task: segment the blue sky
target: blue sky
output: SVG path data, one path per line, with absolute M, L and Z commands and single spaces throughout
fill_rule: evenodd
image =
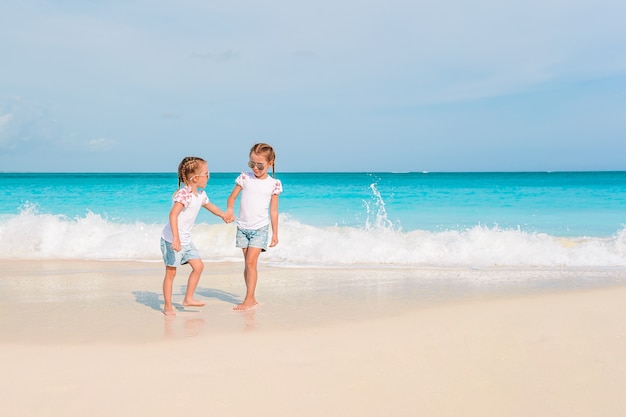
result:
M 293 1 L 127 0 L 23 0 L 0 4 L 0 171 L 175 171 L 181 157 L 194 154 L 206 158 L 212 172 L 243 170 L 250 145 L 261 140 L 271 143 L 277 151 L 276 171 L 515 171 L 626 170 L 626 2 L 619 0 L 478 0 Z

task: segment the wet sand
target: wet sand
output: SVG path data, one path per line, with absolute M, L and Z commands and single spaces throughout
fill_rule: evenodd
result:
M 423 416 L 626 416 L 626 334 L 624 330 L 626 289 L 622 271 L 560 271 L 381 269 L 276 268 L 262 264 L 257 294 L 261 307 L 241 313 L 231 310 L 244 294 L 240 264 L 207 264 L 196 297 L 208 303 L 202 308 L 183 308 L 181 304 L 187 270 L 181 269 L 175 283 L 176 318 L 162 315 L 161 263 L 78 261 L 41 261 L 13 263 L 2 260 L 0 280 L 0 416 L 100 416 L 123 415 L 169 416 L 174 414 L 286 416 L 400 415 Z

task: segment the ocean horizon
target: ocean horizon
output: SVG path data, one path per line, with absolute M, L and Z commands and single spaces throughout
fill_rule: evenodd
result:
M 278 172 L 275 176 L 283 181 L 284 191 L 280 198 L 279 245 L 263 254 L 261 261 L 277 266 L 491 268 L 626 268 L 626 171 L 548 171 L 541 172 Z M 168 215 L 177 182 L 176 172 L 136 173 L 114 172 L 18 173 L 0 173 L 0 259 L 79 259 L 160 261 L 159 237 Z M 204 259 L 210 262 L 241 261 L 240 251 L 234 247 L 234 227 L 203 210 L 198 217 L 192 236 Z M 206 190 L 211 201 L 223 209 L 238 172 L 212 172 Z

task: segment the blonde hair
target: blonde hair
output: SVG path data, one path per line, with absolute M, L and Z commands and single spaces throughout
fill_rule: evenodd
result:
M 181 183 L 187 185 L 191 178 L 197 171 L 202 163 L 207 163 L 203 158 L 193 156 L 189 156 L 182 159 L 178 167 L 178 187 L 180 188 Z
M 251 147 L 249 155 L 256 154 L 265 157 L 268 162 L 272 164 L 272 176 L 276 175 L 275 174 L 275 160 L 276 156 L 272 146 L 266 143 L 257 143 Z

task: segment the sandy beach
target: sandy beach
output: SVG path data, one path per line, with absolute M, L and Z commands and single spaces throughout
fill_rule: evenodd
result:
M 44 261 L 1 262 L 0 286 L 0 415 L 13 417 L 138 415 L 155 417 L 185 414 L 232 416 L 489 416 L 626 416 L 626 343 L 623 272 L 492 271 L 278 268 L 262 265 L 257 295 L 263 305 L 249 312 L 231 311 L 244 292 L 240 264 L 207 264 L 196 295 L 208 304 L 201 308 L 184 308 L 179 304 L 176 318 L 161 315 L 162 264 L 154 262 Z M 180 303 L 187 270 L 179 271 L 173 301 Z M 510 276 L 523 277 L 512 284 Z

